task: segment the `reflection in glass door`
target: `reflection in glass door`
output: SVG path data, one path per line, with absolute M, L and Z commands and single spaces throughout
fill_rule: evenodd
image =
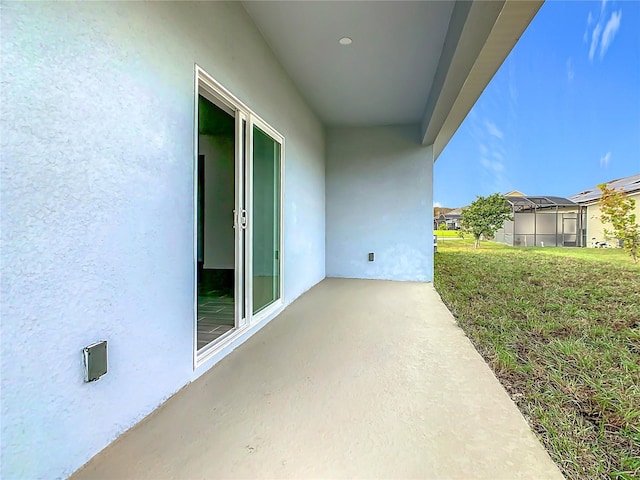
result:
M 281 144 L 268 134 L 257 126 L 253 125 L 252 166 L 252 203 L 251 207 L 252 227 L 252 299 L 253 303 L 252 314 L 257 313 L 280 298 L 280 222 L 281 197 L 280 193 L 281 175 Z

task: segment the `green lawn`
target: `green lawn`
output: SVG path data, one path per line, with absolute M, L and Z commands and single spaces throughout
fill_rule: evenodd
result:
M 444 238 L 460 238 L 459 235 L 459 231 L 457 230 L 434 230 L 434 234 L 438 236 L 439 239 Z
M 595 478 L 640 479 L 640 265 L 634 265 L 626 254 L 620 249 L 518 248 L 483 241 L 480 250 L 472 250 L 472 240 L 441 242 L 435 257 L 435 286 L 463 329 L 492 368 L 567 478 Z

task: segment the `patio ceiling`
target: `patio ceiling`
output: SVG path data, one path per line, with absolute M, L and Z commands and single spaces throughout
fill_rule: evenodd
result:
M 245 1 L 244 6 L 292 79 L 323 122 L 329 126 L 353 126 L 420 123 L 423 143 L 434 144 L 434 153 L 437 157 L 506 57 L 541 5 L 541 1 L 510 1 L 406 2 L 402 1 L 386 2 L 297 2 Z M 354 42 L 346 46 L 340 45 L 339 40 L 348 36 Z

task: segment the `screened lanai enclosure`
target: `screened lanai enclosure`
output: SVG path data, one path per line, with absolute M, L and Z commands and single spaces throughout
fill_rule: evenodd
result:
M 512 208 L 512 213 L 513 220 L 505 222 L 495 235 L 494 241 L 513 246 L 570 246 L 577 247 L 586 245 L 586 209 L 566 198 L 551 196 L 505 196 Z

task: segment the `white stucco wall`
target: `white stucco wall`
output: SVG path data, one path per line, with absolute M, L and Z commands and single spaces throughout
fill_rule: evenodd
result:
M 433 281 L 433 219 L 432 196 L 433 151 L 431 146 L 424 146 L 419 143 L 418 126 L 393 126 L 389 127 L 334 128 L 327 130 L 327 223 L 326 272 L 329 277 L 365 278 L 410 281 Z M 375 252 L 375 262 L 368 262 L 368 252 Z
M 1 478 L 64 478 L 222 356 L 228 349 L 194 372 L 192 368 L 194 255 L 193 249 L 194 63 L 201 66 L 285 136 L 285 303 L 289 303 L 325 276 L 325 172 L 323 127 L 307 107 L 239 3 L 128 3 L 2 2 L 1 242 L 2 391 Z M 101 338 L 109 341 L 109 373 L 96 383 L 82 383 L 81 348 Z

